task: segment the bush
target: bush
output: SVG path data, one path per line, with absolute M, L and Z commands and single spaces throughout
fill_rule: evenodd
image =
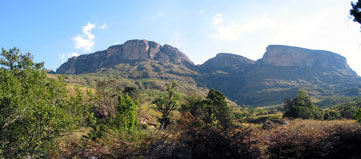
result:
M 304 90 L 299 90 L 297 96 L 292 100 L 286 99 L 285 103 L 284 104 L 285 113 L 284 113 L 283 117 L 301 118 L 304 119 L 322 119 L 322 115 L 318 107 L 316 106 L 312 103 L 310 98 Z
M 340 113 L 336 111 L 326 111 L 323 116 L 325 117 L 322 119 L 327 120 L 338 120 L 342 118 Z

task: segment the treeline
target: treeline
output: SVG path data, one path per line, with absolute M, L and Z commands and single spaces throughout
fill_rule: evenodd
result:
M 236 112 L 235 115 L 236 119 L 240 122 L 261 123 L 267 120 L 274 119 L 281 119 L 283 118 L 294 119 L 298 118 L 303 119 L 326 120 L 343 120 L 354 119 L 360 121 L 361 111 L 361 100 L 358 98 L 354 98 L 344 99 L 343 103 L 331 106 L 324 106 L 322 109 L 314 104 L 311 99 L 306 90 L 300 89 L 297 94 L 295 98 L 291 99 L 286 99 L 281 107 L 280 106 L 273 108 L 251 108 L 243 106 L 240 108 L 240 112 Z M 326 100 L 332 99 L 335 97 L 331 97 Z

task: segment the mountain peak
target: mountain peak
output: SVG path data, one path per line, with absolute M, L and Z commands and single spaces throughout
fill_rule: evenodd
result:
M 213 71 L 222 70 L 220 71 L 231 72 L 242 72 L 246 70 L 252 66 L 252 65 L 256 62 L 245 57 L 239 55 L 228 53 L 218 53 L 215 57 L 208 60 L 200 66 L 203 70 Z
M 263 64 L 268 64 L 276 66 L 293 67 L 315 67 L 327 69 L 340 69 L 347 70 L 354 73 L 350 68 L 346 62 L 346 58 L 338 54 L 329 51 L 319 50 L 314 50 L 291 46 L 281 45 L 269 45 L 266 50 L 266 52 L 261 60 Z
M 152 41 L 135 39 L 127 41 L 124 44 L 111 46 L 107 50 L 99 51 L 94 53 L 82 55 L 68 59 L 68 61 L 59 67 L 56 72 L 60 74 L 77 74 L 95 72 L 102 68 L 109 68 L 121 63 L 133 63 L 139 61 L 144 61 L 151 60 L 158 61 L 162 63 L 170 63 L 182 65 L 193 65 L 193 62 L 184 54 L 176 48 L 170 45 L 166 44 L 162 46 L 158 43 Z

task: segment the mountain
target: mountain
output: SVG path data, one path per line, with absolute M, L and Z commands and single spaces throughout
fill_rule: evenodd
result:
M 192 61 L 183 53 L 176 48 L 169 45 L 161 45 L 155 42 L 144 40 L 130 40 L 121 45 L 111 46 L 106 50 L 71 58 L 57 69 L 56 74 L 63 74 L 74 75 L 73 78 L 78 78 L 82 77 L 83 81 L 96 78 L 105 77 L 115 78 L 124 81 L 128 81 L 128 84 L 135 86 L 141 89 L 159 89 L 164 81 L 177 80 L 180 84 L 183 93 L 188 93 L 196 90 L 201 94 L 205 94 L 207 89 L 216 89 L 221 91 L 230 99 L 241 105 L 261 106 L 279 104 L 286 98 L 293 98 L 296 94 L 298 89 L 306 89 L 310 94 L 314 100 L 319 101 L 330 96 L 354 96 L 361 95 L 361 79 L 357 75 L 348 65 L 345 58 L 335 53 L 327 51 L 306 49 L 298 47 L 279 45 L 271 45 L 267 47 L 266 52 L 261 59 L 254 61 L 242 56 L 229 53 L 219 53 L 213 58 L 200 65 L 194 65 Z
M 326 96 L 341 96 L 360 95 L 361 80 L 356 74 L 348 65 L 345 58 L 337 54 L 328 51 L 304 49 L 305 48 L 277 45 L 269 45 L 263 58 L 258 60 L 251 66 L 247 65 L 246 69 L 241 73 L 213 73 L 206 78 L 205 83 L 213 88 L 223 91 L 225 95 L 239 104 L 258 106 L 277 104 L 282 103 L 284 99 L 294 97 L 299 89 L 306 89 L 315 100 L 321 100 Z M 213 60 L 224 61 L 224 59 L 216 56 Z M 215 70 L 222 70 L 222 66 L 218 66 Z M 353 88 L 350 94 L 350 88 Z M 228 61 L 232 61 L 230 58 Z M 212 66 L 217 67 L 217 65 Z
M 147 90 L 145 96 L 154 96 L 155 91 L 158 91 L 163 88 L 166 82 L 175 80 L 179 83 L 177 87 L 178 91 L 185 94 L 190 93 L 203 96 L 207 95 L 208 89 L 204 87 L 199 87 L 195 79 L 201 75 L 197 72 L 197 68 L 188 57 L 176 48 L 166 44 L 164 46 L 152 41 L 142 40 L 129 40 L 123 44 L 112 46 L 105 50 L 70 58 L 56 70 L 56 74 L 66 74 L 65 79 L 68 83 L 90 87 L 95 87 L 97 81 L 108 79 L 116 80 L 122 87 L 130 86 L 135 87 L 141 90 Z
M 169 45 L 161 45 L 155 42 L 144 40 L 130 40 L 121 45 L 110 46 L 107 50 L 99 51 L 94 53 L 70 58 L 67 62 L 63 64 L 57 69 L 56 73 L 63 74 L 73 74 L 92 73 L 100 71 L 101 69 L 110 68 L 115 66 L 121 63 L 126 63 L 130 64 L 141 61 L 148 61 L 152 60 L 157 61 L 163 63 L 169 63 L 181 65 L 193 65 L 193 62 L 184 54 L 177 49 Z
M 249 59 L 245 57 L 233 54 L 227 53 L 219 53 L 215 57 L 208 60 L 199 67 L 202 71 L 210 73 L 216 71 L 221 71 L 225 72 L 240 73 L 245 71 L 252 67 L 255 62 L 255 61 Z

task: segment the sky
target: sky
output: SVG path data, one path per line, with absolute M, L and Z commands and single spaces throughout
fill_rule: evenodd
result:
M 0 5 L 0 47 L 8 50 L 15 46 L 24 52 L 31 52 L 34 56 L 34 60 L 38 62 L 45 62 L 45 68 L 55 70 L 70 57 L 107 49 L 111 45 L 121 44 L 128 40 L 135 39 L 143 39 L 155 41 L 161 44 L 169 44 L 179 49 L 189 57 L 195 64 L 201 64 L 221 52 L 237 54 L 255 60 L 262 58 L 267 46 L 274 44 L 296 46 L 305 48 L 331 51 L 345 56 L 350 67 L 361 76 L 361 38 L 360 25 L 352 21 L 349 13 L 351 0 L 236 0 L 147 0 L 65 0 L 59 1 L 37 0 L 33 1 L 25 0 L 1 0 Z

